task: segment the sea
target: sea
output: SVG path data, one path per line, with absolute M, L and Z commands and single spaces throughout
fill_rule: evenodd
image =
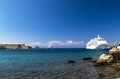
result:
M 118 76 L 111 76 L 107 73 L 107 69 L 105 73 L 104 70 L 104 69 L 100 67 L 97 67 L 91 62 L 83 60 L 83 58 L 90 57 L 94 58 L 93 59 L 93 60 L 97 60 L 98 58 L 102 53 L 109 54 L 109 51 L 107 50 L 90 50 L 83 48 L 54 48 L 50 49 L 43 48 L 39 49 L 35 49 L 21 50 L 15 49 L 17 50 L 0 50 L 0 79 L 102 79 L 100 78 L 99 78 L 99 74 L 104 74 L 105 76 L 105 78 L 103 79 L 114 79 L 118 77 L 119 75 L 118 73 Z M 76 62 L 71 64 L 67 62 L 70 60 L 74 61 Z M 110 70 L 109 67 L 108 69 Z

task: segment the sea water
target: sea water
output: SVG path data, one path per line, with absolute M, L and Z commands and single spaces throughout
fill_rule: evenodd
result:
M 98 59 L 99 56 L 103 53 L 104 53 L 108 54 L 108 50 L 89 50 L 82 48 L 60 48 L 55 48 L 51 49 L 38 49 L 20 50 L 0 50 L 0 79 L 97 79 L 96 73 L 97 75 L 97 69 L 92 65 L 93 64 L 82 60 L 82 58 L 87 57 L 91 57 L 94 59 Z M 73 64 L 68 64 L 69 59 L 70 60 L 74 60 L 76 62 Z

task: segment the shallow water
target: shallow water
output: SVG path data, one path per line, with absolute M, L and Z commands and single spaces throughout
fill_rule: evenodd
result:
M 93 66 L 94 64 L 90 62 L 84 61 L 83 62 L 82 58 L 87 57 L 93 57 L 91 58 L 96 59 L 103 53 L 104 53 L 108 54 L 108 50 L 96 50 L 78 49 L 49 49 L 51 50 L 43 49 L 35 49 L 33 50 L 0 50 L 0 79 L 98 79 L 98 74 L 103 72 L 105 71 L 100 71 L 101 69 L 94 66 Z M 73 64 L 68 64 L 67 61 L 69 60 L 73 60 L 77 63 Z M 106 79 L 109 77 L 107 76 L 106 76 Z M 110 77 L 111 79 L 113 78 L 111 77 Z

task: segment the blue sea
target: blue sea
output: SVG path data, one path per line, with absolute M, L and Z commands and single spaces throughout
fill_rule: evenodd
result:
M 93 63 L 81 60 L 83 59 L 81 58 L 87 57 L 91 57 L 96 60 L 102 53 L 104 53 L 108 54 L 108 50 L 89 50 L 82 48 L 55 48 L 51 49 L 38 49 L 20 50 L 0 50 L 0 79 L 98 79 L 97 74 L 98 76 L 99 69 L 95 67 L 94 67 Z M 70 60 L 74 60 L 76 62 L 73 64 L 68 64 L 69 59 Z

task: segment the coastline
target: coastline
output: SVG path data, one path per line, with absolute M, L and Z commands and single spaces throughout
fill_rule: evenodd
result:
M 31 79 L 102 79 L 100 76 L 104 77 L 104 79 L 114 79 L 119 77 L 119 75 L 116 75 L 120 73 L 120 72 L 119 72 L 115 70 L 112 75 L 112 71 L 113 71 L 112 67 L 106 66 L 95 66 L 93 62 L 83 60 L 83 57 L 87 57 L 89 56 L 93 58 L 93 60 L 98 58 L 100 54 L 103 54 L 100 52 L 106 52 L 107 55 L 108 51 L 109 50 L 96 50 L 78 49 L 54 49 L 54 48 L 50 50 L 44 49 L 39 49 L 33 50 L 35 49 L 27 50 L 10 50 L 0 51 L 0 68 L 2 72 L 1 71 L 0 78 L 3 79 L 3 78 L 10 79 Z M 74 62 L 68 63 L 69 59 L 70 60 L 76 61 Z

